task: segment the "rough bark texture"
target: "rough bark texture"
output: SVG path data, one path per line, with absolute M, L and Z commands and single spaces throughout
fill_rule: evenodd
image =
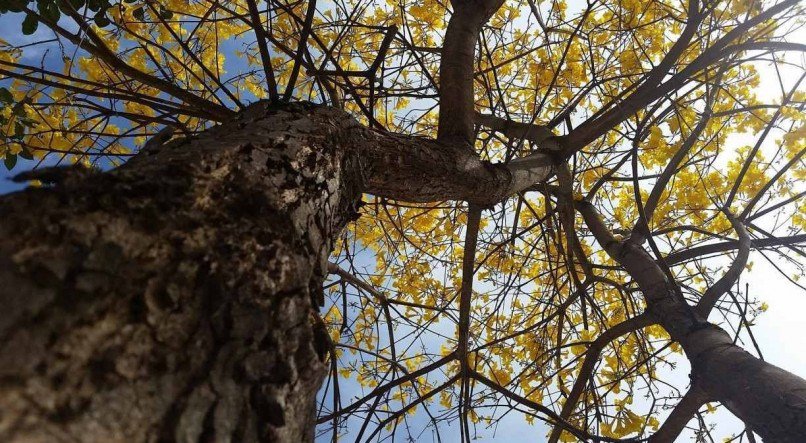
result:
M 503 199 L 521 179 L 507 166 L 482 162 L 465 145 L 370 131 L 339 110 L 304 103 L 277 108 L 259 102 L 238 117 L 195 138 L 147 149 L 118 170 L 104 174 L 70 170 L 52 173 L 57 185 L 0 197 L 0 441 L 235 441 L 312 441 L 315 397 L 323 376 L 327 336 L 313 321 L 334 237 L 355 214 L 362 191 L 413 201 L 457 199 L 488 205 Z M 678 295 L 654 259 L 637 243 L 616 241 L 590 206 L 579 205 L 587 224 L 604 248 L 634 277 L 646 298 L 648 314 L 681 343 L 692 364 L 694 380 L 708 398 L 720 401 L 769 441 L 806 442 L 806 381 L 747 354 L 721 329 L 708 323 Z M 524 169 L 530 175 L 547 175 L 549 168 L 541 165 Z
M 362 179 L 356 153 L 343 147 L 354 142 L 341 112 L 301 105 L 276 110 L 258 103 L 233 121 L 191 140 L 179 141 L 142 153 L 111 174 L 65 173 L 59 186 L 21 192 L 0 198 L 0 305 L 0 441 L 136 442 L 141 441 L 309 441 L 313 440 L 315 396 L 324 375 L 325 340 L 311 319 L 320 293 L 332 237 L 354 213 Z
M 481 161 L 465 146 L 368 130 L 340 110 L 304 104 L 275 108 L 257 103 L 236 118 L 191 140 L 180 140 L 141 153 L 123 167 L 105 175 L 70 169 L 52 172 L 59 184 L 0 198 L 0 300 L 7 311 L 0 318 L 0 441 L 144 441 L 163 440 L 300 441 L 312 439 L 314 397 L 323 376 L 323 346 L 316 347 L 316 328 L 310 323 L 326 271 L 326 260 L 336 233 L 353 217 L 362 191 L 413 201 L 452 199 L 492 203 L 504 197 L 523 173 Z
M 102 174 L 73 169 L 42 172 L 57 185 L 0 197 L 0 299 L 5 311 L 0 317 L 0 441 L 152 441 L 156 440 L 301 441 L 313 439 L 313 399 L 323 377 L 324 339 L 311 320 L 318 302 L 332 241 L 356 212 L 362 191 L 413 201 L 456 199 L 491 204 L 505 197 L 530 169 L 513 172 L 505 166 L 482 161 L 465 145 L 371 131 L 340 110 L 303 103 L 275 108 L 261 102 L 246 109 L 238 117 L 195 138 L 144 150 L 118 170 Z

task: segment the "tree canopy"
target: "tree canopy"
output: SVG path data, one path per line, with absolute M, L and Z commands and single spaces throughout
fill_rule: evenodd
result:
M 317 434 L 359 441 L 432 437 L 457 424 L 462 441 L 489 435 L 502 417 L 519 413 L 527 423 L 546 422 L 549 441 L 673 439 L 687 423 L 704 442 L 709 431 L 708 419 L 689 420 L 718 406 L 696 386 L 677 386 L 664 376 L 685 359 L 678 332 L 657 312 L 648 308 L 647 270 L 629 262 L 628 245 L 639 246 L 695 313 L 720 326 L 755 354 L 752 324 L 773 299 L 751 297 L 739 281 L 756 260 L 767 260 L 798 288 L 802 277 L 806 222 L 803 203 L 806 147 L 804 9 L 797 1 L 537 0 L 398 1 L 322 0 L 4 0 L 0 12 L 22 35 L 0 39 L 0 155 L 11 170 L 20 158 L 47 165 L 66 162 L 101 168 L 119 165 L 154 142 L 193 136 L 230 119 L 252 102 L 312 101 L 344 110 L 375 133 L 398 137 L 404 150 L 431 143 L 463 147 L 480 160 L 485 172 L 506 174 L 509 184 L 500 190 L 479 182 L 476 192 L 429 199 L 429 180 L 420 194 L 365 195 L 355 220 L 335 243 L 319 317 L 329 331 L 329 376 L 320 393 Z M 450 154 L 461 171 L 463 156 Z

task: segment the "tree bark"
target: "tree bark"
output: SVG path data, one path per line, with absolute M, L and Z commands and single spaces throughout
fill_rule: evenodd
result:
M 480 205 L 496 203 L 529 181 L 547 177 L 552 168 L 541 162 L 513 167 L 481 161 L 465 145 L 370 131 L 339 110 L 306 104 L 275 107 L 258 102 L 233 119 L 198 136 L 145 150 L 109 174 L 72 168 L 43 172 L 55 185 L 0 197 L 0 441 L 126 441 L 313 441 L 315 396 L 323 378 L 327 336 L 314 320 L 333 240 L 356 212 L 362 192 L 412 201 L 459 199 Z M 806 441 L 806 381 L 751 356 L 732 343 L 724 331 L 704 321 L 684 300 L 679 300 L 655 262 L 639 245 L 617 242 L 607 235 L 604 225 L 582 204 L 583 215 L 602 246 L 636 279 L 647 299 L 648 312 L 680 342 L 692 362 L 693 377 L 708 396 L 721 402 L 769 441 Z
M 362 186 L 357 151 L 343 148 L 350 142 L 343 113 L 300 105 L 280 110 L 259 103 L 234 120 L 191 140 L 179 141 L 140 154 L 119 169 L 105 174 L 63 170 L 60 185 L 5 196 L 0 201 L 0 305 L 0 441 L 136 442 L 141 441 L 313 441 L 315 398 L 325 372 L 326 333 L 312 322 L 334 236 L 354 214 Z
M 796 443 L 806 441 L 806 380 L 753 356 L 733 342 L 729 334 L 717 325 L 710 323 L 688 304 L 657 263 L 641 245 L 632 240 L 618 241 L 611 234 L 590 203 L 580 202 L 578 207 L 593 235 L 610 256 L 621 264 L 639 286 L 647 303 L 647 311 L 670 335 L 673 340 L 680 343 L 692 367 L 691 381 L 700 388 L 708 401 L 719 401 L 757 433 L 769 442 Z
M 146 148 L 122 167 L 108 173 L 92 173 L 80 168 L 50 168 L 33 174 L 56 185 L 0 197 L 0 345 L 0 441 L 312 441 L 315 396 L 323 378 L 327 336 L 314 323 L 333 239 L 356 214 L 362 192 L 410 201 L 463 200 L 489 205 L 520 189 L 526 181 L 547 176 L 551 169 L 541 162 L 516 167 L 482 161 L 467 146 L 369 130 L 341 110 L 304 103 L 280 106 L 257 102 L 235 118 L 196 137 Z
M 474 121 L 475 117 L 474 82 L 474 64 L 476 47 L 482 27 L 499 8 L 504 0 L 452 0 L 453 12 L 448 24 L 443 44 L 439 75 L 440 81 L 440 108 L 438 130 L 438 139 L 452 142 L 472 148 L 474 144 Z
M 692 366 L 692 377 L 712 398 L 716 399 L 735 415 L 741 419 L 755 432 L 763 437 L 765 442 L 800 443 L 806 441 L 806 380 L 756 357 L 735 344 L 727 332 L 716 326 L 710 326 L 690 333 L 683 345 Z
M 673 443 L 679 436 L 685 427 L 703 405 L 707 402 L 707 398 L 701 390 L 697 386 L 692 386 L 687 393 L 683 396 L 659 429 L 655 433 L 651 435 L 648 441 L 650 443 Z

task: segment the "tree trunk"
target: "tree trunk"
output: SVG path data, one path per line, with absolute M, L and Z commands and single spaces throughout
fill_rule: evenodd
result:
M 719 401 L 768 442 L 801 443 L 806 441 L 806 380 L 753 356 L 736 344 L 727 332 L 717 325 L 710 323 L 685 302 L 648 253 L 638 245 L 630 244 L 622 249 L 621 262 L 636 280 L 647 301 L 647 309 L 682 347 L 692 367 L 691 379 L 703 390 L 709 401 Z
M 257 102 L 233 119 L 200 135 L 142 151 L 122 167 L 108 173 L 91 173 L 79 168 L 46 169 L 33 174 L 57 184 L 0 197 L 0 359 L 0 441 L 312 441 L 315 397 L 324 375 L 326 333 L 314 320 L 333 239 L 356 213 L 362 191 L 415 202 L 455 199 L 491 205 L 532 179 L 544 179 L 551 169 L 539 161 L 516 167 L 482 161 L 468 147 L 417 137 L 371 131 L 340 110 L 303 103 L 276 107 Z
M 647 299 L 647 309 L 682 347 L 692 367 L 691 378 L 704 392 L 709 401 L 719 401 L 768 442 L 801 443 L 806 441 L 806 380 L 777 367 L 752 355 L 733 342 L 729 334 L 719 326 L 708 322 L 679 296 L 676 288 L 669 284 L 659 267 L 643 249 L 634 244 L 625 248 L 622 262 L 635 278 Z
M 325 372 L 326 333 L 312 322 L 334 236 L 352 216 L 360 197 L 361 177 L 355 152 L 346 148 L 344 113 L 300 104 L 278 110 L 258 103 L 234 120 L 190 140 L 177 141 L 139 154 L 126 165 L 110 173 L 89 173 L 76 169 L 60 171 L 60 185 L 11 194 L 0 199 L 0 335 L 0 441 L 50 442 L 55 441 L 109 442 L 170 441 L 313 441 L 316 396 Z
M 118 170 L 103 174 L 74 169 L 42 172 L 57 185 L 0 197 L 0 432 L 0 441 L 138 442 L 143 441 L 313 441 L 316 394 L 325 373 L 326 332 L 314 321 L 334 237 L 355 214 L 362 192 L 415 201 L 459 199 L 482 205 L 497 203 L 528 177 L 545 177 L 551 169 L 540 163 L 521 170 L 482 162 L 464 145 L 369 131 L 339 110 L 302 103 L 276 108 L 260 102 L 246 109 L 238 118 L 195 137 L 143 151 Z M 683 300 L 677 299 L 653 259 L 639 246 L 628 247 L 602 236 L 603 224 L 582 211 L 603 246 L 636 278 L 647 299 L 648 310 L 684 348 L 693 365 L 693 375 L 706 394 L 722 403 L 770 441 L 806 441 L 806 381 L 753 357 L 733 344 L 725 332 L 701 319 Z
M 684 347 L 692 366 L 692 376 L 712 398 L 716 399 L 735 415 L 741 419 L 755 432 L 762 436 L 765 442 L 798 443 L 806 442 L 806 380 L 757 358 L 735 344 L 727 332 L 714 325 L 689 333 Z
M 768 442 L 793 443 L 806 442 L 806 380 L 753 356 L 734 343 L 728 333 L 718 326 L 710 323 L 689 305 L 658 264 L 640 244 L 630 240 L 616 241 L 590 203 L 584 202 L 578 205 L 587 225 L 600 244 L 635 280 L 642 292 L 647 304 L 647 311 L 670 335 L 672 339 L 680 343 L 692 367 L 691 377 L 708 401 L 719 401 Z

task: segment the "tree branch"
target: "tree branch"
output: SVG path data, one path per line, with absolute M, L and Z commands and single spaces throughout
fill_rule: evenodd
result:
M 675 442 L 687 423 L 692 419 L 701 406 L 707 402 L 707 395 L 695 386 L 692 386 L 681 399 L 661 426 L 648 440 L 649 443 L 671 443 Z
M 583 392 L 585 386 L 592 375 L 596 364 L 604 347 L 614 340 L 626 334 L 655 323 L 648 314 L 644 313 L 636 317 L 633 317 L 618 324 L 608 329 L 596 338 L 589 346 L 585 354 L 582 366 L 571 390 L 567 397 L 560 414 L 561 419 L 567 421 L 576 407 L 577 403 Z M 549 443 L 556 443 L 564 429 L 555 425 L 549 438 Z
M 723 211 L 730 221 L 739 238 L 738 247 L 739 251 L 735 259 L 727 271 L 722 277 L 706 290 L 696 308 L 700 315 L 706 319 L 721 296 L 725 294 L 740 276 L 746 265 L 751 247 L 751 239 L 745 227 L 741 221 L 731 213 L 726 207 Z
M 726 55 L 724 50 L 727 46 L 747 33 L 751 28 L 772 18 L 797 4 L 800 0 L 787 0 L 773 6 L 733 28 L 703 52 L 694 60 L 666 81 L 658 84 L 646 83 L 640 86 L 629 96 L 616 106 L 612 106 L 609 110 L 599 116 L 587 120 L 567 135 L 560 138 L 564 155 L 569 156 L 581 149 L 631 116 L 636 112 L 659 98 L 680 87 L 692 78 L 699 71 L 710 66 Z M 658 78 L 666 74 L 658 72 Z
M 476 111 L 474 114 L 475 123 L 486 127 L 502 134 L 509 138 L 528 140 L 538 146 L 547 140 L 554 136 L 550 128 L 544 125 L 530 124 L 507 119 L 488 114 L 483 114 Z
M 443 45 L 440 66 L 440 107 L 438 129 L 438 139 L 472 147 L 474 142 L 474 65 L 476 44 L 483 25 L 502 4 L 504 0 L 453 0 L 454 11 L 448 24 Z
M 679 264 L 694 259 L 707 255 L 720 253 L 739 248 L 740 246 L 738 240 L 727 241 L 699 246 L 669 254 L 666 258 L 669 265 Z M 771 238 L 754 239 L 752 243 L 752 249 L 758 249 L 786 245 L 792 245 L 802 243 L 806 243 L 806 233 L 792 236 Z

